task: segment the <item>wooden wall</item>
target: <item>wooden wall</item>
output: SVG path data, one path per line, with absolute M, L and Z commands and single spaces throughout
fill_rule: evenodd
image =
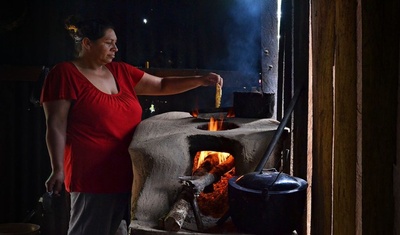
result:
M 385 2 L 369 0 L 334 1 L 314 0 L 311 5 L 312 51 L 312 70 L 313 130 L 312 134 L 313 142 L 312 219 L 311 234 L 392 234 L 394 225 L 393 165 L 395 161 L 397 141 L 396 136 L 399 71 L 399 18 L 396 12 L 400 9 L 398 1 L 390 0 Z

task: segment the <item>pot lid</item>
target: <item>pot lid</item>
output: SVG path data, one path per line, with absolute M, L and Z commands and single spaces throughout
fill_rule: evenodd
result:
M 297 178 L 281 172 L 273 171 L 263 171 L 262 173 L 258 172 L 249 173 L 241 176 L 242 177 L 237 178 L 236 183 L 241 186 L 245 188 L 256 190 L 281 191 L 286 191 L 298 189 L 303 185 L 297 179 Z

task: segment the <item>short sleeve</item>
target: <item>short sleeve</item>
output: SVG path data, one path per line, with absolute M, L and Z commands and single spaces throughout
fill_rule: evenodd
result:
M 48 101 L 60 100 L 61 99 L 75 100 L 77 97 L 74 81 L 73 70 L 72 66 L 66 63 L 62 63 L 54 66 L 49 72 L 45 80 L 42 88 L 40 102 L 41 104 Z
M 144 75 L 144 71 L 141 70 L 136 67 L 126 63 L 123 64 L 126 66 L 131 78 L 132 78 L 133 81 L 135 85 L 138 83 L 143 76 Z

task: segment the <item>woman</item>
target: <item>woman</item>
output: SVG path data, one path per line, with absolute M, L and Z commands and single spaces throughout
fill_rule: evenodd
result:
M 46 140 L 52 168 L 52 172 L 45 184 L 48 192 L 58 196 L 64 184 L 66 189 L 70 194 L 71 206 L 69 228 L 68 235 L 81 234 L 114 235 L 130 202 L 130 196 L 132 181 L 132 171 L 128 148 L 136 126 L 141 122 L 142 110 L 136 95 L 168 95 L 180 93 L 201 86 L 214 86 L 218 84 L 222 86 L 223 80 L 218 74 L 212 73 L 202 76 L 176 77 L 172 78 L 168 77 L 162 78 L 148 74 L 127 63 L 113 61 L 118 50 L 117 45 L 117 37 L 113 27 L 109 22 L 97 19 L 85 21 L 70 17 L 66 22 L 66 26 L 76 45 L 76 58 L 72 61 L 59 63 L 53 67 L 46 78 L 42 92 L 41 99 L 45 114 L 47 127 Z

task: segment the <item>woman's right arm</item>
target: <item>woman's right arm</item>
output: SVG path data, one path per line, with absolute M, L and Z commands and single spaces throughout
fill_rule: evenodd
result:
M 64 180 L 64 154 L 66 139 L 66 134 L 68 114 L 71 105 L 71 101 L 67 100 L 55 100 L 57 101 L 44 102 L 43 106 L 46 119 L 46 141 L 51 163 L 52 172 L 45 184 L 47 192 L 53 193 L 55 195 L 59 195 L 61 191 Z

